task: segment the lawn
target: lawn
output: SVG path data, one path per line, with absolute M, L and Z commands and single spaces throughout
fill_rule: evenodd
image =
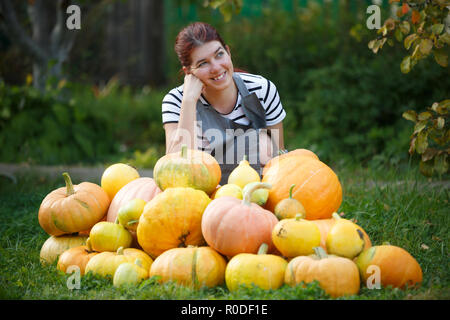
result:
M 424 274 L 422 286 L 417 289 L 402 290 L 389 288 L 375 289 L 361 288 L 359 295 L 341 299 L 450 299 L 449 254 L 449 184 L 437 179 L 430 180 L 421 176 L 416 168 L 411 168 L 407 165 L 401 168 L 386 168 L 372 169 L 353 167 L 334 168 L 340 179 L 344 190 L 343 202 L 339 211 L 345 213 L 344 218 L 354 218 L 368 233 L 374 245 L 385 242 L 402 247 L 412 254 L 420 264 Z M 48 236 L 39 226 L 37 214 L 41 202 L 45 195 L 54 189 L 63 185 L 63 181 L 40 177 L 36 175 L 18 176 L 18 183 L 14 184 L 5 178 L 0 178 L 0 299 L 172 299 L 259 299 L 326 299 L 330 298 L 314 283 L 305 288 L 284 286 L 277 290 L 243 289 L 230 293 L 225 286 L 196 290 L 179 286 L 172 283 L 160 285 L 151 278 L 136 287 L 115 288 L 110 280 L 90 275 L 82 277 L 80 289 L 69 290 L 67 286 L 68 276 L 57 272 L 56 263 L 50 266 L 42 266 L 39 261 L 40 248 Z M 93 177 L 92 182 L 99 183 L 100 177 Z

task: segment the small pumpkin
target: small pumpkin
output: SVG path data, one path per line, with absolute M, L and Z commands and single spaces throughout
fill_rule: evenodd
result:
M 411 287 L 419 285 L 422 281 L 423 277 L 422 269 L 416 259 L 408 252 L 404 249 L 393 245 L 378 245 L 365 250 L 357 257 L 356 262 L 362 279 L 366 284 L 373 271 L 367 269 L 371 266 L 376 266 L 379 268 L 379 272 L 381 285 L 386 286 L 390 285 L 396 288 L 403 288 L 407 285 Z
M 358 268 L 352 260 L 342 257 L 331 255 L 327 255 L 321 247 L 315 247 L 315 255 L 305 256 L 299 256 L 292 259 L 287 266 L 285 276 L 285 283 L 291 286 L 294 286 L 303 282 L 306 284 L 317 280 L 326 293 L 335 298 L 346 295 L 355 295 L 359 292 L 360 284 L 360 278 Z
M 180 187 L 189 187 L 203 191 L 209 195 L 214 192 L 221 179 L 221 169 L 216 159 L 208 153 L 197 150 L 187 149 L 187 145 L 183 145 L 180 152 L 176 152 L 165 155 L 158 160 L 154 167 L 153 174 L 155 181 L 161 190 L 165 190 L 169 188 Z
M 292 258 L 297 256 L 313 254 L 315 247 L 319 246 L 320 242 L 320 232 L 318 227 L 312 222 L 301 218 L 301 213 L 296 218 L 290 219 L 284 219 L 278 222 L 273 229 L 272 236 L 273 243 L 282 255 L 288 258 Z
M 267 243 L 269 247 L 269 253 L 273 253 L 275 249 L 273 244 L 271 235 L 273 227 L 277 224 L 278 220 L 273 213 L 265 209 L 250 201 L 252 192 L 260 188 L 270 188 L 270 184 L 259 183 L 245 193 L 243 200 L 225 196 L 214 200 L 208 205 L 203 214 L 201 225 L 201 230 L 208 245 L 223 255 L 231 257 L 240 253 L 257 253 L 262 243 Z
M 137 258 L 134 262 L 135 263 L 125 262 L 118 266 L 114 274 L 113 281 L 113 286 L 118 287 L 125 285 L 134 285 L 138 284 L 143 280 L 149 278 L 149 270 L 144 268 L 143 268 L 141 259 Z
M 59 258 L 57 266 L 57 269 L 65 273 L 70 266 L 78 266 L 80 270 L 80 275 L 84 275 L 85 270 L 86 266 L 90 259 L 100 252 L 93 251 L 90 245 L 90 241 L 87 241 L 87 244 L 83 246 L 74 247 L 63 252 Z
M 110 203 L 109 197 L 103 189 L 95 183 L 87 182 L 83 182 L 74 186 L 68 173 L 64 172 L 63 175 L 66 185 L 51 192 L 44 198 L 40 206 L 38 214 L 39 223 L 46 232 L 51 235 L 57 236 L 65 234 L 70 234 L 83 231 L 89 229 L 104 217 Z
M 118 213 L 117 218 L 120 224 L 124 226 L 127 230 L 132 231 L 136 231 L 140 216 L 143 212 L 144 208 L 146 204 L 146 201 L 139 199 L 133 199 L 120 208 Z
M 103 173 L 101 179 L 101 187 L 105 190 L 108 195 L 110 200 L 112 201 L 117 192 L 124 186 L 130 182 L 140 177 L 139 172 L 133 167 L 127 164 L 121 163 L 116 163 L 106 168 Z
M 338 178 L 334 171 L 324 163 L 310 157 L 294 155 L 284 158 L 271 165 L 263 176 L 262 181 L 272 185 L 265 208 L 273 212 L 276 205 L 283 199 L 288 198 L 292 184 L 296 184 L 292 191 L 292 197 L 296 199 L 304 206 L 306 213 L 306 219 L 310 220 L 319 219 L 330 218 L 333 212 L 337 211 L 342 202 L 342 188 Z
M 251 196 L 251 202 L 255 203 L 261 206 L 265 206 L 264 205 L 267 201 L 269 193 L 269 190 L 265 188 L 261 188 L 254 191 L 253 192 Z M 260 182 L 250 182 L 245 186 L 243 190 L 243 194 L 244 194 L 255 185 L 259 183 Z
M 242 188 L 235 184 L 225 184 L 215 191 L 214 196 L 212 199 L 216 199 L 221 197 L 224 196 L 231 196 L 242 200 L 243 198 L 243 193 Z
M 318 226 L 321 234 L 321 239 L 320 246 L 327 252 L 326 241 L 328 233 L 332 226 L 336 223 L 336 219 L 332 217 L 333 218 L 325 219 L 309 220 L 314 223 Z M 372 246 L 371 241 L 368 235 L 362 227 L 358 226 L 359 230 L 363 233 L 364 237 L 364 248 L 366 249 L 371 247 Z
M 40 260 L 43 265 L 47 264 L 51 264 L 58 259 L 58 258 L 62 253 L 71 248 L 80 246 L 85 245 L 88 238 L 88 235 L 71 234 L 73 235 L 64 235 L 56 237 L 57 236 L 50 236 L 44 243 L 41 248 L 40 253 Z
M 275 157 L 269 160 L 263 169 L 263 176 L 267 172 L 269 168 L 279 161 L 285 158 L 293 156 L 304 156 L 309 157 L 316 160 L 319 160 L 319 158 L 315 153 L 310 150 L 302 148 L 300 148 L 288 152 L 280 150 L 278 156 Z
M 232 170 L 228 178 L 228 184 L 236 184 L 242 189 L 248 184 L 252 182 L 260 182 L 261 180 L 259 174 L 255 169 L 251 167 L 247 159 L 247 155 L 244 155 L 243 160 L 241 160 L 238 166 Z
M 150 201 L 146 205 L 138 223 L 137 232 L 137 239 L 142 248 L 153 258 L 155 258 L 168 249 L 179 247 L 185 247 L 189 245 L 200 245 L 204 244 L 201 228 L 202 215 L 205 209 L 211 200 L 204 191 L 195 189 L 188 187 L 180 187 L 176 188 L 169 188 L 156 196 Z
M 100 252 L 109 251 L 117 251 L 118 247 L 129 248 L 132 242 L 132 237 L 129 231 L 125 227 L 118 223 L 118 218 L 115 223 L 105 221 L 97 223 L 91 230 L 89 238 L 93 250 Z
M 296 199 L 292 197 L 292 191 L 296 184 L 292 184 L 289 190 L 289 197 L 278 202 L 274 209 L 274 213 L 279 220 L 291 218 L 295 218 L 299 213 L 303 219 L 306 217 L 306 213 L 305 209 L 301 203 L 301 202 Z
M 284 282 L 285 272 L 288 262 L 278 255 L 267 254 L 268 245 L 263 243 L 256 254 L 242 253 L 235 256 L 227 263 L 225 274 L 225 279 L 227 287 L 230 291 L 235 291 L 241 286 L 246 286 L 248 287 L 254 285 L 265 290 L 272 289 L 277 289 L 282 286 Z
M 138 258 L 141 260 L 143 269 L 149 270 L 153 262 L 150 256 L 141 250 L 133 248 L 125 248 L 120 247 L 116 252 L 109 252 L 105 251 L 98 254 L 91 258 L 87 264 L 85 269 L 85 273 L 91 272 L 95 274 L 98 274 L 104 277 L 109 276 L 113 278 L 116 270 L 119 265 L 125 262 L 134 262 Z
M 351 221 L 340 217 L 337 213 L 333 213 L 333 217 L 336 221 L 329 231 L 327 235 L 326 241 L 327 253 L 333 254 L 345 257 L 352 259 L 361 253 L 364 248 L 365 243 L 364 239 L 364 235 L 358 226 Z
M 155 259 L 150 271 L 150 277 L 155 276 L 159 276 L 161 282 L 173 281 L 183 285 L 198 288 L 205 286 L 209 288 L 224 284 L 226 263 L 225 259 L 218 253 L 209 247 L 201 247 L 189 246 L 186 248 L 175 248 L 167 250 Z

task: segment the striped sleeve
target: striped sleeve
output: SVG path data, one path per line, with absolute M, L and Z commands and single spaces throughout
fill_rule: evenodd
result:
M 181 105 L 182 97 L 182 92 L 178 88 L 174 88 L 163 98 L 162 105 L 162 124 L 171 123 L 176 123 L 179 121 Z
M 263 87 L 261 92 L 263 97 L 262 104 L 266 112 L 266 120 L 267 126 L 271 126 L 279 123 L 286 117 L 286 113 L 282 105 L 280 97 L 276 87 L 270 80 L 266 80 L 265 84 Z

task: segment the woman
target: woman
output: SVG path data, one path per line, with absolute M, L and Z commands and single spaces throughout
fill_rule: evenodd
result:
M 286 114 L 283 108 L 275 84 L 261 76 L 242 72 L 235 72 L 231 58 L 230 50 L 215 29 L 207 23 L 195 22 L 181 30 L 175 41 L 175 49 L 185 75 L 183 85 L 173 89 L 164 97 L 162 104 L 162 115 L 166 138 L 166 153 L 178 152 L 183 144 L 187 144 L 189 148 L 202 150 L 213 155 L 221 166 L 222 172 L 221 185 L 226 184 L 230 173 L 245 155 L 252 166 L 261 174 L 261 167 L 281 149 L 284 149 L 283 128 L 283 120 Z

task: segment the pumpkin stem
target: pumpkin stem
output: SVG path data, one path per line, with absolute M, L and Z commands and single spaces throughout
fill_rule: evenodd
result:
M 131 220 L 126 224 L 129 226 L 131 226 L 139 222 L 139 220 Z
M 143 267 L 142 262 L 143 261 L 139 258 L 136 258 L 134 262 L 134 264 L 142 268 Z
M 292 193 L 293 189 L 295 186 L 295 184 L 292 184 L 289 190 L 289 198 L 292 199 Z
M 74 194 L 75 193 L 73 184 L 69 175 L 67 172 L 65 172 L 62 174 L 65 181 L 67 190 L 66 195 L 69 196 Z
M 119 255 L 123 255 L 124 253 L 124 248 L 123 247 L 119 247 L 116 252 L 118 256 Z
M 337 212 L 335 212 L 332 214 L 332 218 L 334 218 L 336 220 L 342 219 Z
M 297 221 L 301 221 L 299 220 L 303 219 L 303 214 L 299 213 L 297 215 L 296 213 L 295 220 Z
M 257 183 L 256 183 L 245 192 L 244 195 L 242 203 L 247 205 L 250 206 L 251 204 L 251 199 L 252 193 L 258 189 L 262 188 L 271 189 L 272 185 L 268 183 L 264 183 L 261 182 Z
M 391 245 L 390 242 L 386 241 L 382 242 L 382 245 Z
M 187 145 L 185 144 L 183 144 L 181 148 L 181 157 L 186 159 L 187 157 Z
M 243 159 L 240 163 L 240 164 L 244 164 L 244 163 L 248 162 L 248 158 L 246 154 L 244 154 Z
M 114 224 L 119 224 L 119 219 L 117 215 L 116 218 L 114 222 Z
M 92 248 L 90 238 L 88 237 L 86 241 L 87 252 L 90 253 L 94 251 Z
M 320 247 L 314 247 L 313 249 L 316 255 L 319 259 L 323 259 L 328 258 L 328 256 L 324 249 L 323 248 L 319 246 Z
M 262 243 L 261 246 L 260 246 L 257 254 L 260 255 L 267 254 L 268 249 L 268 245 L 266 243 Z

